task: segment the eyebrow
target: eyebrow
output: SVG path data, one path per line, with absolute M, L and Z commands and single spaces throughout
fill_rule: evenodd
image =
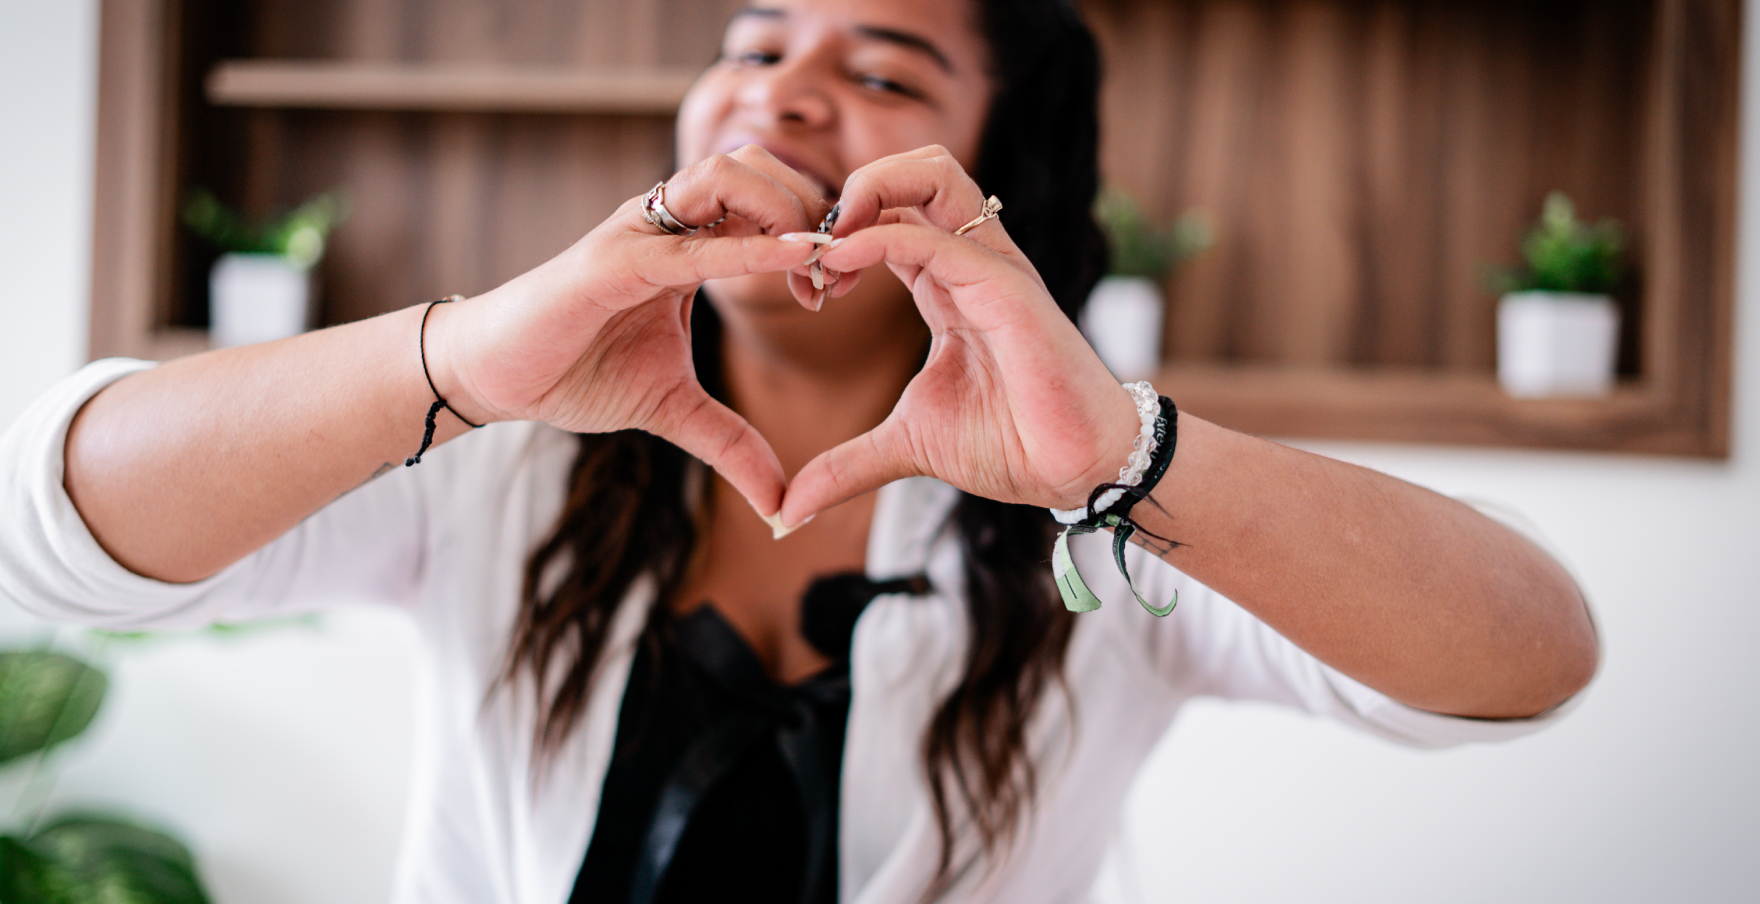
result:
M 891 44 L 918 52 L 928 57 L 947 73 L 953 74 L 955 70 L 950 60 L 934 42 L 921 35 L 906 31 L 878 26 L 857 25 L 854 31 L 863 38 Z M 757 7 L 746 7 L 735 13 L 729 22 L 749 17 L 776 20 L 786 18 L 786 12 L 780 9 Z
M 859 35 L 871 39 L 885 42 L 920 52 L 929 57 L 947 73 L 952 74 L 954 69 L 950 61 L 935 44 L 925 37 L 912 33 L 899 30 L 872 26 L 859 26 L 855 29 Z

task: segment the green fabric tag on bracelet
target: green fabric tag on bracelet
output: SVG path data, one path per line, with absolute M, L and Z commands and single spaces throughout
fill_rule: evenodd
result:
M 1081 577 L 1068 550 L 1068 537 L 1073 534 L 1087 534 L 1097 532 L 1101 527 L 1077 524 L 1069 526 L 1059 534 L 1054 544 L 1053 563 L 1054 576 L 1062 599 L 1068 610 L 1079 613 L 1097 610 L 1103 605 Z M 1150 604 L 1136 589 L 1127 569 L 1125 551 L 1129 540 L 1136 530 L 1135 523 L 1115 515 L 1107 515 L 1102 520 L 1102 526 L 1114 528 L 1113 552 L 1116 564 L 1136 599 L 1145 610 L 1158 617 L 1165 617 L 1174 610 L 1178 602 L 1178 592 L 1174 591 L 1173 599 L 1164 607 L 1158 608 Z
M 1078 526 L 1072 526 L 1059 534 L 1054 544 L 1053 557 L 1053 566 L 1056 583 L 1066 608 L 1070 611 L 1079 613 L 1097 610 L 1102 604 L 1083 581 L 1069 553 L 1067 539 L 1072 531 L 1078 531 Z M 1094 528 L 1079 528 L 1080 533 L 1092 533 Z

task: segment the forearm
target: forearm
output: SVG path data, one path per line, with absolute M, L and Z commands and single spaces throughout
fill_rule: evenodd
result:
M 1148 532 L 1184 544 L 1171 550 L 1147 536 L 1143 541 L 1167 561 L 1235 601 L 1326 663 L 1409 705 L 1439 712 L 1478 717 L 1522 717 L 1542 712 L 1579 690 L 1594 672 L 1598 646 L 1581 594 L 1559 564 L 1520 536 L 1460 503 L 1388 476 L 1220 428 L 1183 414 L 1173 466 L 1150 497 L 1132 509 L 1132 517 Z
M 144 576 L 181 583 L 207 577 L 263 546 L 329 502 L 383 470 L 400 466 L 421 442 L 423 416 L 434 397 L 424 378 L 417 344 L 423 308 L 418 307 L 261 346 L 220 350 L 175 361 L 122 379 L 91 398 L 74 419 L 67 439 L 65 488 L 96 539 L 120 564 Z M 440 413 L 434 438 L 436 445 L 470 429 L 447 412 Z

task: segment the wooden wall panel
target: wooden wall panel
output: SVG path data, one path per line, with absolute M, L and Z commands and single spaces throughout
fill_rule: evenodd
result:
M 556 254 L 631 197 L 672 171 L 670 117 L 563 114 L 439 113 L 215 108 L 204 101 L 198 76 L 219 59 L 236 58 L 475 64 L 505 68 L 616 71 L 702 66 L 713 59 L 726 18 L 740 4 L 734 0 L 530 0 L 517 4 L 451 0 L 263 0 L 243 5 L 193 0 L 203 36 L 184 105 L 192 120 L 178 192 L 202 185 L 255 214 L 289 206 L 320 192 L 341 188 L 351 200 L 352 217 L 336 234 L 318 274 L 322 323 L 346 322 L 449 293 L 484 291 Z M 205 317 L 203 274 L 213 254 L 177 230 L 184 265 L 169 296 L 181 300 L 170 322 L 201 327 Z
M 1493 368 L 1493 296 L 1483 287 L 1487 267 L 1513 262 L 1521 237 L 1550 189 L 1567 190 L 1586 215 L 1642 223 L 1643 115 L 1653 38 L 1645 0 L 1189 0 L 1094 0 L 1086 5 L 1112 65 L 1105 92 L 1103 161 L 1108 178 L 1166 217 L 1192 207 L 1207 211 L 1217 228 L 1218 244 L 1171 279 L 1167 345 L 1173 360 L 1285 366 L 1412 367 L 1483 374 Z
M 1189 409 L 1239 429 L 1281 435 L 1508 444 L 1718 456 L 1727 453 L 1742 0 L 1082 0 L 1113 66 L 1105 87 L 1103 163 L 1110 178 L 1165 217 L 1198 207 L 1217 225 L 1218 245 L 1171 278 L 1166 383 Z M 479 292 L 548 258 L 670 169 L 671 119 L 654 104 L 676 90 L 676 73 L 709 62 L 733 0 L 108 0 L 102 4 L 92 323 L 92 353 L 170 357 L 205 348 L 205 273 L 213 255 L 175 223 L 178 198 L 202 185 L 258 214 L 341 186 L 355 207 L 319 271 L 325 322 L 343 322 L 456 291 Z M 1637 269 L 1627 290 L 1622 385 L 1608 398 L 1532 402 L 1505 397 L 1491 380 L 1493 296 L 1480 285 L 1486 265 L 1513 262 L 1521 235 L 1551 188 L 1565 189 L 1590 217 L 1617 216 L 1631 228 Z M 634 76 L 648 99 L 609 116 L 596 100 L 541 103 L 497 87 L 498 109 L 404 103 L 360 87 L 352 109 L 283 95 L 211 104 L 202 85 L 219 60 L 314 61 L 308 70 L 340 75 L 323 61 L 400 65 L 432 93 L 477 66 L 504 72 L 475 88 L 598 73 Z
M 284 111 L 252 113 L 272 125 L 251 132 L 265 159 L 298 160 L 298 164 L 266 171 L 267 187 L 250 193 L 281 205 L 339 186 L 349 194 L 353 214 L 336 234 L 320 271 L 324 322 L 346 322 L 455 292 L 478 294 L 551 258 L 670 170 L 671 125 L 655 117 L 615 117 Z
M 712 58 L 728 15 L 744 3 L 733 0 L 530 0 L 490 3 L 479 0 L 256 0 L 243 6 L 248 12 L 249 56 L 294 59 L 347 59 L 378 62 L 443 62 L 596 69 L 650 66 L 703 66 Z

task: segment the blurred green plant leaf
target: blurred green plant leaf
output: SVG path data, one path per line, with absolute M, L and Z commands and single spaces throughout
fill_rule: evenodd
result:
M 1498 292 L 1546 291 L 1611 294 L 1623 275 L 1621 261 L 1624 245 L 1624 231 L 1618 222 L 1605 219 L 1592 225 L 1580 222 L 1571 201 L 1563 193 L 1553 192 L 1546 199 L 1540 220 L 1525 239 L 1522 248 L 1525 267 L 1493 274 L 1492 289 Z
M 64 868 L 26 846 L 13 837 L 0 835 L 0 902 L 7 904 L 69 900 L 76 879 Z
M 103 672 L 69 655 L 50 651 L 0 651 L 0 764 L 49 748 L 80 734 L 92 721 L 104 697 L 109 681 Z
M 346 197 L 339 191 L 328 192 L 308 200 L 291 211 L 275 215 L 261 221 L 251 221 L 225 205 L 206 189 L 197 189 L 189 195 L 182 209 L 182 221 L 196 234 L 224 251 L 236 253 L 275 254 L 302 268 L 312 267 L 322 256 L 330 233 L 347 218 L 349 211 Z
M 1095 201 L 1094 214 L 1107 239 L 1109 254 L 1109 274 L 1124 276 L 1140 276 L 1159 280 L 1179 263 L 1210 247 L 1213 241 L 1213 232 L 1207 217 L 1199 211 L 1189 211 L 1170 224 L 1151 222 L 1133 198 L 1120 190 L 1108 188 L 1102 191 Z
M 192 855 L 180 841 L 164 833 L 138 824 L 100 815 L 83 814 L 61 818 L 25 839 L 0 836 L 0 901 L 4 904 L 206 904 L 209 900 L 199 880 Z
M 91 628 L 87 633 L 105 643 L 136 647 L 203 637 L 227 640 L 246 638 L 291 628 L 313 630 L 321 628 L 324 622 L 318 613 L 302 613 L 294 615 L 269 617 L 234 623 L 217 623 L 193 629 L 142 631 L 117 631 Z

